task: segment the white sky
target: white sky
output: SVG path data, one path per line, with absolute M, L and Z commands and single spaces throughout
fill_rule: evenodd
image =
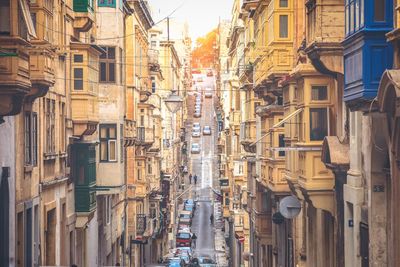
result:
M 218 24 L 219 18 L 224 19 L 229 19 L 233 3 L 234 0 L 148 0 L 153 12 L 153 20 L 156 22 L 168 15 L 175 9 L 180 6 L 182 6 L 170 17 L 179 21 L 183 22 L 187 21 L 189 25 L 189 30 L 193 43 L 199 37 L 204 35 L 214 28 L 216 28 Z M 170 28 L 171 32 L 173 32 L 174 28 Z

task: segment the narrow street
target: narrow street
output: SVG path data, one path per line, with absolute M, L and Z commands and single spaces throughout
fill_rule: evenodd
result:
M 215 123 L 213 98 L 205 98 L 203 93 L 202 112 L 201 118 L 193 118 L 193 116 L 189 116 L 188 125 L 189 130 L 194 122 L 200 122 L 201 129 L 207 125 L 211 127 L 211 135 L 200 135 L 200 137 L 192 137 L 190 129 L 188 132 L 189 147 L 194 143 L 199 143 L 201 149 L 199 154 L 189 154 L 189 171 L 194 175 L 198 176 L 197 184 L 188 192 L 188 198 L 194 198 L 197 202 L 197 208 L 193 219 L 192 228 L 192 232 L 198 236 L 197 244 L 194 250 L 194 254 L 198 256 L 208 256 L 215 259 L 214 228 L 210 221 L 210 216 L 213 212 L 213 204 L 214 194 L 212 190 L 215 164 L 215 142 L 216 128 Z M 211 77 L 204 77 L 204 82 L 196 82 L 193 88 L 200 87 L 202 93 L 206 88 L 211 88 L 215 91 L 215 80 L 213 76 Z M 190 109 L 194 109 L 194 96 L 191 96 L 188 105 Z M 190 115 L 194 110 L 189 110 Z M 186 183 L 189 184 L 188 177 Z

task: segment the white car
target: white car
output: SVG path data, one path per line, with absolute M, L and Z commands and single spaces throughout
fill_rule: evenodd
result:
M 205 91 L 205 97 L 208 98 L 212 98 L 213 94 L 213 90 L 210 88 L 206 88 Z
M 197 153 L 196 154 L 200 153 L 200 145 L 197 143 L 192 143 L 191 149 L 191 153 L 193 154 Z
M 194 128 L 192 132 L 192 137 L 200 137 L 201 133 L 199 129 L 196 128 L 196 131 Z
M 194 124 L 193 122 L 193 131 L 195 131 L 197 129 L 199 132 L 201 129 L 201 127 L 199 122 L 195 122 Z
M 211 135 L 211 127 L 209 126 L 204 126 L 203 129 L 203 135 Z

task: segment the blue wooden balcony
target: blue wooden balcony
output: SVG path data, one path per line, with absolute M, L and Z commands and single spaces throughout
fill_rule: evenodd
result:
M 346 6 L 346 37 L 343 43 L 344 49 L 344 101 L 353 109 L 361 109 L 367 107 L 371 100 L 376 97 L 381 76 L 385 70 L 392 67 L 393 61 L 393 48 L 391 44 L 387 42 L 385 34 L 393 29 L 393 5 L 392 0 L 373 1 L 361 0 L 348 0 Z M 375 5 L 383 5 L 380 7 Z

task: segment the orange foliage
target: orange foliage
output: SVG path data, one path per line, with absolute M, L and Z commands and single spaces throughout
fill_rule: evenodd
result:
M 217 58 L 217 51 L 215 47 L 217 38 L 217 28 L 208 33 L 203 37 L 199 37 L 196 41 L 196 46 L 192 52 L 192 68 L 196 69 L 197 68 L 205 68 L 212 67 L 213 63 Z

